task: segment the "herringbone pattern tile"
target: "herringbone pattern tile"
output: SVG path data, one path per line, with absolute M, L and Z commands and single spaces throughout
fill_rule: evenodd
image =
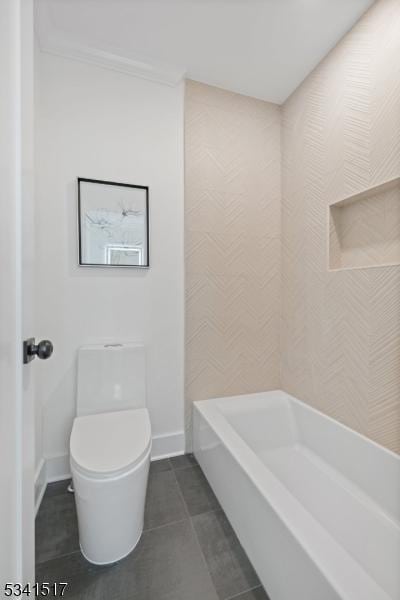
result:
M 283 186 L 282 209 L 282 326 L 281 339 L 283 388 L 378 442 L 396 451 L 400 452 L 400 266 L 332 272 L 327 272 L 327 225 L 328 205 L 400 176 L 400 3 L 396 0 L 379 0 L 282 107 Z M 350 247 L 350 260 L 360 266 L 391 260 L 397 253 L 399 201 L 398 193 L 378 206 L 373 200 L 346 215 L 348 230 L 344 232 L 344 247 L 357 237 L 358 254 Z
M 398 0 L 379 0 L 287 101 L 281 111 L 273 105 L 191 81 L 186 88 L 185 144 L 186 355 L 186 426 L 189 441 L 191 436 L 191 402 L 198 399 L 264 390 L 280 387 L 394 451 L 400 452 L 400 267 L 328 271 L 328 205 L 400 176 L 400 4 Z M 340 261 L 330 267 L 334 268 L 397 262 L 400 221 L 397 190 L 377 203 L 374 197 L 344 215 Z
M 280 254 L 280 209 L 281 187 L 280 154 L 280 111 L 277 106 L 193 82 L 187 82 L 185 118 L 185 239 L 186 291 L 186 423 L 189 446 L 191 437 L 191 402 L 199 399 L 279 388 Z

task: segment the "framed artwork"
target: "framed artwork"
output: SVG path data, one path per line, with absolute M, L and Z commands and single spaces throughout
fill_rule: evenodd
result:
M 149 267 L 149 189 L 145 186 L 82 178 L 78 178 L 78 217 L 79 239 L 79 262 L 80 266 L 123 267 Z

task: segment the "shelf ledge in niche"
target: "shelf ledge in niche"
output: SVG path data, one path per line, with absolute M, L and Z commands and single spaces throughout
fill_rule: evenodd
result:
M 329 234 L 328 271 L 334 271 L 379 267 L 387 267 L 400 265 L 400 177 L 394 179 L 332 204 L 328 206 Z

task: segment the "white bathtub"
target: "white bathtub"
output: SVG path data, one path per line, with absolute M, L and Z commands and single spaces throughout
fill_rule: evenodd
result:
M 400 457 L 281 391 L 195 402 L 194 407 L 194 449 L 195 455 L 272 600 L 400 600 Z

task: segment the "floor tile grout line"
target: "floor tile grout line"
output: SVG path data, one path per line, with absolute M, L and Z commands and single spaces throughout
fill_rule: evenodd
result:
M 197 462 L 195 463 L 180 467 L 174 467 L 170 462 L 171 468 L 174 472 L 177 471 L 185 470 L 186 469 L 200 467 L 200 466 Z M 170 460 L 172 459 L 167 459 Z
M 189 516 L 191 517 L 189 518 L 193 519 L 200 516 L 207 514 L 219 512 L 223 512 L 225 514 L 222 508 L 219 505 L 219 507 L 206 510 Z
M 257 589 L 262 588 L 262 584 L 260 584 L 247 589 L 246 589 L 242 591 L 237 594 L 228 597 L 223 599 L 224 600 L 234 600 L 244 594 L 246 594 Z
M 195 541 L 197 545 L 203 560 L 203 563 L 210 578 L 211 583 L 215 591 L 216 595 L 216 597 L 220 600 L 220 596 L 216 587 L 211 573 L 204 553 L 199 540 L 192 518 L 190 518 L 190 525 L 194 535 Z
M 183 467 L 173 468 L 172 469 L 174 472 L 179 471 L 185 470 L 193 468 L 196 468 L 200 466 L 198 465 L 194 464 L 192 465 L 188 465 Z
M 215 508 L 211 508 L 208 510 L 203 511 L 199 513 L 193 514 L 195 515 L 190 514 L 189 508 L 183 495 L 175 470 L 173 470 L 176 482 L 178 486 L 178 490 L 180 494 L 182 500 L 183 500 L 185 508 L 187 509 L 187 513 L 190 519 L 194 519 L 193 518 L 203 514 L 220 511 L 224 512 L 221 506 L 218 501 L 218 506 Z M 205 475 L 204 474 L 199 464 L 198 464 L 194 467 L 198 467 L 203 475 Z M 185 469 L 188 468 L 193 468 L 191 467 L 185 467 Z M 177 469 L 180 470 L 184 470 L 182 469 Z M 209 485 L 208 480 L 207 483 Z
M 220 504 L 218 502 L 218 507 L 210 510 L 199 513 L 195 515 L 189 515 L 191 526 L 193 531 L 202 555 L 207 571 L 210 576 L 218 597 L 220 597 L 215 586 L 210 570 L 209 570 L 205 555 L 202 549 L 194 524 L 193 519 L 198 516 L 206 514 L 218 512 L 222 512 L 229 521 L 228 517 Z M 263 586 L 262 585 L 261 582 L 257 585 L 241 591 L 234 595 L 220 600 L 233 600 L 243 594 Z M 175 474 L 175 477 L 177 481 L 178 487 L 181 492 L 179 482 Z M 202 473 L 204 474 L 199 464 L 195 465 L 195 466 L 199 467 Z M 182 494 L 182 497 L 186 506 L 186 503 Z
M 214 512 L 220 511 L 224 512 L 220 504 L 218 502 L 218 507 L 209 509 L 193 515 L 191 515 L 185 499 L 182 492 L 175 470 L 173 470 L 175 479 L 178 487 L 178 491 L 181 498 L 184 504 L 184 506 L 188 515 L 189 519 L 192 519 L 197 516 Z M 203 473 L 202 469 L 201 469 L 200 465 L 195 465 L 195 466 L 200 468 L 201 472 Z M 183 470 L 189 468 L 193 468 L 191 467 L 186 467 L 183 469 L 177 469 L 179 470 Z
M 175 470 L 172 470 L 177 487 L 178 491 L 178 493 L 183 503 L 184 508 L 187 515 L 190 520 L 191 516 L 185 499 L 182 492 Z
M 166 523 L 152 528 L 143 530 L 142 534 L 149 533 L 153 531 L 162 529 L 162 528 L 181 523 L 191 520 L 189 514 L 187 517 Z M 62 554 L 53 557 L 36 563 L 37 567 L 52 561 L 70 556 L 77 553 L 83 556 L 81 551 L 78 547 L 78 549 Z M 121 560 L 114 563 L 109 563 L 110 565 L 118 563 L 125 559 L 119 559 Z M 94 564 L 89 562 L 88 560 L 89 564 Z
M 144 529 L 142 533 L 142 534 L 150 532 L 161 529 L 168 526 L 173 525 L 180 523 L 185 522 L 190 519 L 190 515 L 185 518 L 179 519 L 153 527 L 148 529 Z
M 72 555 L 77 554 L 82 554 L 80 548 L 78 548 L 78 549 L 52 557 L 42 561 L 38 561 L 35 563 L 35 567 L 40 567 L 45 564 L 59 559 L 65 558 Z
M 173 471 L 176 483 L 178 487 L 178 491 L 180 496 L 182 500 L 188 516 L 190 520 L 191 519 L 200 515 L 204 515 L 211 512 L 215 512 L 219 510 L 223 511 L 224 512 L 221 506 L 218 501 L 218 506 L 215 508 L 211 508 L 208 510 L 204 510 L 201 512 L 194 515 L 190 514 L 189 508 L 186 502 L 184 495 L 183 495 L 181 487 L 175 471 Z M 203 474 L 203 471 L 200 465 L 196 465 L 200 470 Z M 176 469 L 179 471 L 183 471 L 183 469 Z M 185 467 L 185 469 L 188 468 L 192 468 L 190 467 Z M 208 482 L 207 483 L 209 486 Z
M 174 474 L 178 487 L 179 493 L 184 503 L 185 509 L 189 517 L 189 521 L 190 527 L 193 533 L 195 542 L 197 546 L 203 561 L 206 571 L 210 578 L 211 584 L 216 593 L 216 597 L 219 598 L 219 595 L 216 588 L 210 571 L 204 554 L 196 531 L 194 525 L 191 514 L 190 516 L 189 510 L 180 487 L 179 483 L 174 470 Z
M 206 566 L 212 580 L 212 576 L 207 564 L 205 555 L 203 552 L 196 530 L 194 526 L 193 519 L 198 516 L 218 512 L 222 512 L 225 517 L 228 518 L 221 506 L 219 508 L 194 515 L 190 517 L 191 524 L 193 529 L 206 565 Z M 262 587 L 261 581 L 256 585 L 245 589 L 232 596 L 226 597 L 221 599 L 217 591 L 217 594 L 220 600 L 233 600 L 241 595 Z

